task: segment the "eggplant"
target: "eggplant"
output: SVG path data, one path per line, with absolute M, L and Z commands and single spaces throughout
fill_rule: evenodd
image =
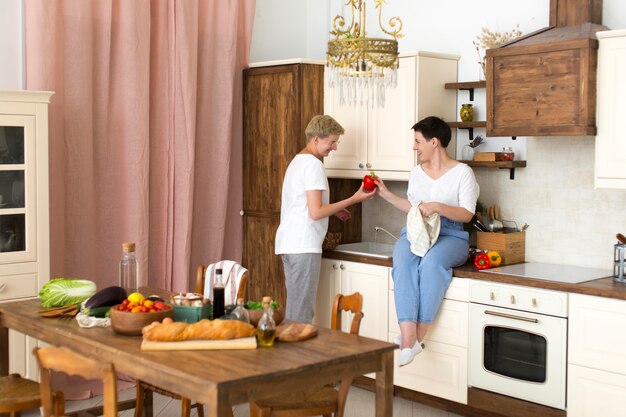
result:
M 85 308 L 92 309 L 99 307 L 108 307 L 119 304 L 128 296 L 125 289 L 119 286 L 112 286 L 103 289 L 99 291 L 87 300 L 85 304 Z

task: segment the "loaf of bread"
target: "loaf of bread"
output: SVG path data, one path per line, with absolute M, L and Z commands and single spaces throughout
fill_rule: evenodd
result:
M 156 322 L 143 328 L 142 332 L 144 340 L 153 341 L 175 341 L 196 340 L 200 339 L 207 340 L 226 340 L 254 336 L 255 334 L 255 328 L 251 325 L 238 320 L 214 320 L 212 321 L 205 319 L 193 324 L 189 324 L 181 322 L 174 322 L 170 320 L 164 319 L 163 323 Z
M 317 330 L 316 326 L 307 323 L 295 322 L 285 324 L 281 325 L 276 328 L 276 337 L 278 341 L 285 342 L 294 342 L 306 340 L 313 337 L 317 335 Z

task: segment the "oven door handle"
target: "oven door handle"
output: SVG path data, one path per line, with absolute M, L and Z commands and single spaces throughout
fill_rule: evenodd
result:
M 538 319 L 509 314 L 495 311 L 485 310 L 484 314 L 490 315 L 518 320 L 535 323 L 538 323 Z

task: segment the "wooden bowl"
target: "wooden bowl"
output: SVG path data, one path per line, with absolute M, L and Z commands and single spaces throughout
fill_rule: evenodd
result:
M 172 318 L 174 315 L 174 311 L 172 307 L 166 310 L 154 312 L 148 312 L 144 313 L 140 312 L 134 313 L 125 311 L 121 311 L 116 308 L 118 306 L 113 306 L 110 311 L 111 326 L 115 332 L 119 334 L 132 336 L 141 335 L 143 327 L 147 326 L 155 321 L 161 322 L 164 318 L 168 317 Z
M 257 310 L 247 309 L 250 317 L 250 323 L 256 327 L 263 313 L 263 310 Z M 283 321 L 285 314 L 284 307 L 278 307 L 274 312 L 273 317 L 276 325 L 278 325 Z

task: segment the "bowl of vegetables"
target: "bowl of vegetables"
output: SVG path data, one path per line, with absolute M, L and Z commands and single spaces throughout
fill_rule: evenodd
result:
M 161 322 L 165 317 L 174 317 L 174 311 L 172 306 L 166 303 L 161 299 L 151 297 L 147 298 L 139 293 L 132 293 L 121 303 L 112 307 L 110 311 L 111 327 L 116 333 L 124 335 L 141 335 L 142 328 L 156 321 Z
M 247 301 L 245 306 L 249 314 L 251 324 L 256 327 L 263 314 L 263 305 L 261 301 Z M 273 317 L 276 325 L 280 324 L 284 320 L 285 314 L 284 308 L 278 305 L 277 301 L 272 301 L 271 305 L 273 310 Z

